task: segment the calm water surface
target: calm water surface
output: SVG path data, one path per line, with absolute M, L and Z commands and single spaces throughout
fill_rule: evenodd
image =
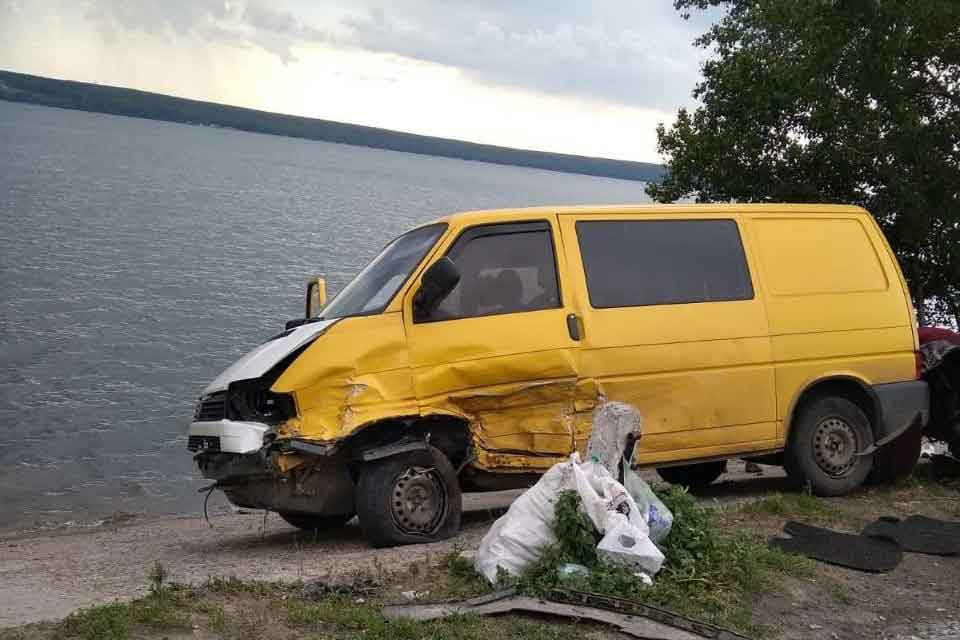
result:
M 200 509 L 197 489 L 203 485 L 186 449 L 186 431 L 195 397 L 212 378 L 245 351 L 281 329 L 285 320 L 302 313 L 302 285 L 307 274 L 324 272 L 334 293 L 392 237 L 409 228 L 454 210 L 520 205 L 647 201 L 641 183 L 461 161 L 293 139 L 0 102 L 0 527 L 91 521 L 115 512 L 186 512 Z

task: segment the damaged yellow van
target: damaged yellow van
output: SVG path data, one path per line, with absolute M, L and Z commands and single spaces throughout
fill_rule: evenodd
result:
M 308 285 L 306 314 L 223 372 L 202 392 L 188 435 L 199 469 L 237 506 L 274 510 L 296 527 L 334 527 L 357 514 L 364 535 L 376 546 L 439 540 L 458 531 L 462 492 L 525 486 L 553 464 L 586 447 L 593 410 L 609 400 L 632 404 L 643 415 L 643 432 L 633 451 L 633 465 L 658 468 L 665 480 L 693 485 L 707 484 L 723 473 L 728 457 L 783 464 L 790 478 L 822 495 L 845 494 L 897 459 L 884 451 L 913 448 L 928 414 L 928 388 L 918 379 L 916 331 L 907 287 L 894 257 L 872 217 L 858 207 L 772 204 L 533 208 L 455 214 L 413 230 L 392 241 L 327 305 L 321 279 Z

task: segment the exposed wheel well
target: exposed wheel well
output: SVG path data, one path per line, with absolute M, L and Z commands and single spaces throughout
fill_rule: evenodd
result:
M 817 381 L 803 390 L 795 403 L 789 418 L 787 437 L 792 432 L 793 422 L 805 405 L 814 399 L 826 396 L 837 396 L 842 397 L 856 404 L 865 414 L 875 435 L 879 424 L 880 416 L 879 402 L 871 390 L 861 381 L 854 378 L 844 377 L 836 377 Z
M 348 439 L 346 443 L 348 451 L 352 456 L 358 456 L 361 452 L 393 443 L 405 439 L 423 440 L 429 437 L 430 444 L 444 453 L 456 469 L 466 459 L 471 441 L 470 431 L 467 422 L 452 416 L 419 416 L 378 421 L 364 426 Z

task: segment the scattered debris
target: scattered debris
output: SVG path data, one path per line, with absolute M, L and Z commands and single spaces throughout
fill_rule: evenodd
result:
M 946 455 L 949 449 L 945 442 L 932 440 L 924 438 L 921 445 L 921 458 L 932 458 L 936 456 Z
M 638 638 L 665 640 L 741 640 L 747 638 L 735 632 L 636 601 L 577 591 L 554 589 L 548 599 L 517 596 L 514 590 L 508 589 L 458 603 L 386 606 L 382 613 L 388 620 L 411 619 L 422 621 L 467 614 L 478 615 L 493 615 L 514 612 L 528 612 L 605 623 L 617 627 L 620 631 Z
M 634 483 L 644 496 L 646 508 L 641 509 L 627 489 L 618 480 L 625 449 L 638 436 L 641 420 L 639 412 L 629 404 L 609 402 L 596 409 L 593 415 L 593 427 L 587 448 L 590 461 L 581 463 L 577 452 L 566 462 L 554 464 L 535 485 L 515 500 L 505 515 L 496 521 L 481 542 L 475 561 L 475 569 L 491 583 L 497 582 L 501 570 L 516 577 L 541 556 L 542 551 L 558 540 L 553 528 L 557 498 L 562 492 L 571 490 L 579 494 L 581 511 L 587 515 L 597 533 L 606 536 L 598 549 L 609 560 L 634 567 L 652 575 L 658 571 L 664 560 L 662 552 L 650 541 L 648 520 L 651 505 L 660 505 L 654 509 L 660 533 L 665 526 L 659 507 L 664 515 L 670 513 L 638 477 Z
M 892 517 L 883 517 L 864 528 L 862 535 L 867 536 L 888 538 L 896 541 L 903 550 L 913 552 L 935 555 L 960 555 L 960 523 L 943 521 L 923 516 L 914 515 L 902 520 Z
M 902 551 L 896 542 L 889 539 L 842 533 L 791 521 L 784 526 L 784 532 L 790 535 L 790 538 L 773 538 L 771 544 L 785 551 L 798 554 L 827 563 L 868 572 L 885 572 L 894 569 L 902 560 Z
M 554 589 L 550 595 L 553 601 L 575 604 L 584 604 L 607 610 L 624 613 L 635 616 L 641 616 L 660 623 L 687 631 L 699 637 L 715 640 L 746 640 L 747 637 L 732 630 L 681 615 L 671 611 L 643 603 L 635 600 L 578 591 Z
M 494 523 L 482 540 L 475 559 L 475 569 L 492 583 L 497 581 L 500 570 L 519 577 L 528 566 L 540 557 L 542 550 L 558 540 L 553 528 L 557 497 L 564 491 L 573 491 L 579 494 L 581 511 L 587 515 L 598 533 L 606 533 L 619 520 L 614 515 L 625 518 L 635 540 L 648 539 L 648 527 L 634 500 L 622 485 L 614 479 L 605 467 L 595 462 L 581 463 L 575 452 L 569 461 L 555 465 L 531 488 L 516 499 L 505 514 Z M 652 555 L 648 561 L 658 567 L 663 561 L 663 554 L 651 544 L 642 548 Z
M 702 640 L 702 636 L 641 617 L 587 606 L 567 604 L 523 596 L 509 596 L 476 604 L 470 600 L 460 603 L 386 606 L 381 612 L 387 620 L 408 619 L 423 621 L 458 615 L 493 615 L 514 612 L 525 612 L 606 623 L 618 628 L 622 632 L 638 638 L 657 640 Z

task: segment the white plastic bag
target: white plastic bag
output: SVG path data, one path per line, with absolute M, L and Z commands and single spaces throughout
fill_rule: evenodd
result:
M 582 464 L 574 464 L 571 469 L 575 483 L 575 487 L 581 499 L 581 509 L 586 513 L 600 533 L 604 533 L 608 527 L 608 520 L 611 514 L 622 514 L 634 526 L 646 532 L 647 527 L 641 511 L 625 487 L 615 480 L 602 464 L 590 461 Z
M 669 534 L 673 520 L 673 514 L 656 495 L 645 481 L 631 467 L 626 467 L 624 473 L 624 486 L 637 505 L 648 527 L 650 539 L 655 543 L 659 543 Z
M 664 555 L 648 537 L 645 532 L 634 526 L 621 514 L 614 514 L 608 521 L 608 530 L 597 547 L 598 555 L 610 562 L 624 565 L 654 576 L 660 569 L 664 561 Z
M 556 500 L 563 490 L 576 490 L 580 498 L 581 507 L 600 533 L 607 531 L 613 522 L 623 519 L 629 524 L 635 535 L 647 538 L 647 526 L 642 513 L 627 490 L 611 476 L 608 470 L 598 463 L 590 462 L 581 464 L 577 454 L 573 454 L 569 461 L 555 465 L 532 487 L 515 500 L 507 512 L 493 524 L 482 540 L 475 558 L 474 567 L 492 583 L 496 581 L 499 567 L 513 575 L 520 575 L 528 565 L 538 558 L 542 548 L 557 541 L 552 531 Z
M 526 566 L 538 558 L 541 548 L 556 541 L 552 529 L 557 497 L 563 490 L 576 488 L 572 470 L 575 462 L 572 460 L 564 463 L 558 463 L 546 472 L 535 485 L 526 491 L 513 502 L 507 512 L 496 521 L 484 536 L 475 557 L 474 565 L 477 571 L 491 583 L 496 582 L 499 567 L 513 575 L 520 575 Z

